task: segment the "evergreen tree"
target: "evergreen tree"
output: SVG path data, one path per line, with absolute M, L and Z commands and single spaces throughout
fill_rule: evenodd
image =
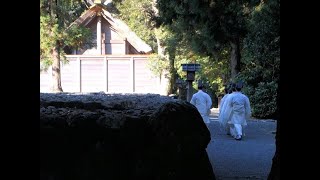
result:
M 153 55 L 150 61 L 160 62 L 158 63 L 150 62 L 149 67 L 154 66 L 152 71 L 156 71 L 156 74 L 162 76 L 164 72 L 169 79 L 169 83 L 167 89 L 167 94 L 172 94 L 175 90 L 175 85 L 176 71 L 174 66 L 175 58 L 175 48 L 170 48 L 176 46 L 176 36 L 172 36 L 172 34 L 166 27 L 160 26 L 156 26 L 154 18 L 158 15 L 158 11 L 156 7 L 156 0 L 114 0 L 113 2 L 118 10 L 118 17 L 122 20 L 140 37 L 148 44 L 149 44 L 157 55 Z M 156 66 L 161 65 L 165 65 L 160 69 Z
M 247 32 L 246 22 L 251 10 L 251 7 L 257 3 L 256 1 L 243 0 L 241 1 L 213 0 L 179 0 L 175 1 L 167 0 L 158 0 L 157 3 L 159 11 L 159 15 L 158 22 L 161 24 L 175 24 L 175 32 L 178 34 L 183 34 L 186 41 L 191 44 L 194 51 L 203 55 L 215 56 L 217 54 L 228 47 L 230 48 L 230 55 L 231 77 L 235 78 L 240 70 L 240 57 L 241 43 Z
M 249 32 L 244 42 L 244 47 L 243 68 L 239 76 L 239 78 L 243 79 L 246 83 L 244 91 L 250 98 L 252 105 L 252 113 L 255 117 L 262 118 L 274 118 L 277 106 L 276 101 L 278 84 L 280 77 L 280 0 L 269 0 L 267 1 L 263 1 L 260 5 L 256 7 L 249 24 Z
M 80 16 L 83 11 L 85 10 L 86 6 L 85 2 L 81 0 L 40 0 L 40 59 L 42 63 L 44 69 L 47 69 L 51 64 L 52 68 L 53 86 L 52 92 L 63 92 L 61 82 L 60 61 L 65 59 L 65 53 L 63 49 L 68 46 L 68 47 L 75 48 L 80 46 L 88 39 L 90 31 L 83 27 L 70 26 L 73 21 Z

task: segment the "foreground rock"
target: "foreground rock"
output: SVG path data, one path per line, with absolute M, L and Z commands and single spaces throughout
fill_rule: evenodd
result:
M 128 94 L 121 95 L 113 94 L 114 95 L 100 93 L 81 95 L 60 93 L 62 94 L 40 94 L 40 179 L 71 180 L 129 179 L 164 179 L 168 180 L 172 179 L 215 179 L 214 174 L 205 149 L 210 141 L 210 133 L 197 110 L 190 103 L 163 96 L 151 94 L 146 95 Z

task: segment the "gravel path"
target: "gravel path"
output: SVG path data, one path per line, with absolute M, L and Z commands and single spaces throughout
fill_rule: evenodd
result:
M 242 180 L 247 179 L 258 180 L 266 180 L 271 168 L 273 158 L 275 151 L 275 143 L 276 121 L 272 120 L 254 120 L 247 121 L 248 125 L 245 131 L 246 137 L 245 135 L 241 141 L 237 141 L 223 132 L 217 120 L 218 114 L 218 109 L 212 109 L 211 122 L 209 125 L 209 129 L 211 133 L 211 141 L 208 145 L 207 152 L 215 173 L 217 180 L 229 180 L 233 179 Z

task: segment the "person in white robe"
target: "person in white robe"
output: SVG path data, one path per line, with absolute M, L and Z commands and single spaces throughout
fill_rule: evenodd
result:
M 219 109 L 219 113 L 218 120 L 220 124 L 222 127 L 223 131 L 225 131 L 227 135 L 230 135 L 230 127 L 228 123 L 226 122 L 228 121 L 227 118 L 224 118 L 226 113 L 226 109 L 224 105 L 228 101 L 228 97 L 232 92 L 231 87 L 232 83 L 230 86 L 226 87 L 225 88 L 225 94 L 221 100 L 220 103 Z
M 197 109 L 202 117 L 203 121 L 208 125 L 210 122 L 209 116 L 211 111 L 212 102 L 211 98 L 207 93 L 203 91 L 203 85 L 199 84 L 198 87 L 198 92 L 194 94 L 193 95 L 190 101 L 190 103 L 194 105 Z
M 251 110 L 249 98 L 241 92 L 242 87 L 242 83 L 238 83 L 232 88 L 233 92 L 229 95 L 228 96 L 228 101 L 226 101 L 224 105 L 226 109 L 225 110 L 224 115 L 227 120 L 227 123 L 231 124 L 230 125 L 230 132 L 233 137 L 237 140 L 241 140 L 244 133 L 243 132 L 243 128 L 248 125 L 247 124 L 247 120 L 249 120 L 251 116 Z

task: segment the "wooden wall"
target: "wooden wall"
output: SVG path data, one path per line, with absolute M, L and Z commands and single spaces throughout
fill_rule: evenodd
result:
M 91 55 L 86 56 L 82 55 L 68 55 L 69 64 L 61 64 L 61 71 L 62 87 L 64 92 L 98 92 L 102 91 L 108 93 L 147 93 L 166 94 L 163 91 L 165 84 L 160 82 L 160 79 L 154 76 L 147 66 L 148 56 L 146 55 L 123 55 L 119 56 L 111 55 L 101 55 L 97 56 Z M 50 67 L 47 72 L 40 73 L 40 92 L 50 92 L 52 84 L 51 72 Z

